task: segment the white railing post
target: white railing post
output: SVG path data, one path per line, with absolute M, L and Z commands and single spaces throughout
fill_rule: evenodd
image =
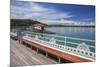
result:
M 67 42 L 66 41 L 67 41 L 67 37 L 65 36 L 65 47 Z
M 56 44 L 56 41 L 54 37 L 52 37 L 50 41 L 52 44 Z
M 24 35 L 27 37 L 30 35 L 28 34 Z
M 37 36 L 36 34 L 35 39 L 38 39 L 38 35 Z

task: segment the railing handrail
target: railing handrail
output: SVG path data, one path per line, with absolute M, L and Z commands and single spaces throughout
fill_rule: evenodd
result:
M 72 42 L 68 41 L 67 43 L 69 43 L 73 44 L 78 45 L 79 43 Z M 56 38 L 56 42 L 57 41 L 67 42 L 64 40 L 65 41 L 61 40 L 57 40 Z M 92 46 L 88 45 L 88 47 L 96 48 L 94 47 L 96 46 Z M 50 38 L 47 37 L 42 37 L 48 39 Z
M 85 41 L 83 40 L 91 42 L 96 42 L 93 40 L 84 39 L 78 38 L 76 38 L 64 36 L 58 35 L 60 36 L 56 35 L 54 35 L 43 33 L 36 33 L 35 31 L 35 35 L 36 34 L 49 36 L 52 37 L 50 36 L 54 37 L 57 36 L 55 37 L 59 37 L 66 39 L 68 38 L 76 40 L 77 39 L 77 41 L 80 40 Z M 95 48 L 95 46 L 87 45 L 88 47 Z M 34 33 L 34 32 L 32 32 L 30 33 Z M 49 38 L 47 37 L 46 37 L 44 38 Z M 77 45 L 79 44 L 78 42 Z M 57 39 L 56 38 L 56 40 L 57 40 Z M 63 40 L 62 39 L 62 41 L 63 41 Z M 74 43 L 74 42 L 73 41 L 73 43 Z
M 52 47 L 53 47 L 66 51 L 74 53 L 73 52 L 76 54 L 87 57 L 93 59 L 95 59 L 95 53 L 94 52 L 86 51 L 79 49 L 67 46 L 55 44 L 51 44 L 53 43 L 49 42 L 43 41 L 46 43 L 51 43 L 50 45 L 49 44 L 45 44 L 48 45 Z M 93 56 L 90 55 L 91 53 L 92 55 Z M 34 39 L 34 38 L 33 37 L 33 39 Z M 57 47 L 57 46 L 58 46 L 59 47 Z M 74 51 L 75 50 L 77 51 Z M 79 51 L 79 52 L 78 53 L 78 51 Z M 82 52 L 84 53 L 81 53 Z M 87 54 L 86 55 L 86 53 L 87 53 Z
M 63 36 L 59 35 L 55 34 L 57 35 L 52 34 L 40 33 L 35 32 L 36 34 L 40 34 L 49 36 L 60 37 L 65 38 L 74 39 L 78 40 L 85 41 L 95 42 L 95 40 L 84 39 L 82 38 L 83 39 L 75 37 Z M 32 32 L 31 31 L 31 33 L 32 33 Z
M 66 43 L 69 43 L 77 45 L 80 43 L 70 42 L 70 41 Z M 88 45 L 88 47 L 96 48 L 94 47 L 96 46 L 92 46 Z
M 67 38 L 75 40 L 79 41 L 77 40 L 84 41 L 95 42 L 95 40 L 84 39 L 78 38 L 69 37 L 67 36 L 55 35 L 51 34 L 53 35 L 49 34 L 43 33 L 36 33 L 35 31 L 35 34 L 37 34 L 49 36 L 55 37 L 59 37 L 67 39 Z M 93 46 L 87 45 L 90 47 L 95 48 L 95 46 Z M 33 33 L 32 31 L 31 33 Z M 78 42 L 77 44 L 79 44 Z M 47 38 L 47 37 L 46 36 L 46 38 Z M 57 40 L 57 39 L 56 38 L 56 40 Z M 62 39 L 62 41 L 63 41 L 63 40 Z M 74 43 L 74 42 L 73 41 L 73 43 Z

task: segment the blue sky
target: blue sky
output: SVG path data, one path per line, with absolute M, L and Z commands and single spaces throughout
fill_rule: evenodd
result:
M 84 24 L 89 23 L 95 23 L 95 6 L 85 5 L 81 5 L 67 4 L 63 4 L 51 3 L 35 2 L 29 1 L 31 2 L 25 1 L 18 1 L 12 0 L 11 3 L 11 18 L 22 19 L 31 19 L 41 21 L 45 22 L 44 21 L 56 21 L 56 23 L 86 23 Z M 46 22 L 44 23 L 48 23 L 50 22 Z M 59 22 L 62 21 L 64 22 Z M 55 22 L 51 22 L 53 23 Z

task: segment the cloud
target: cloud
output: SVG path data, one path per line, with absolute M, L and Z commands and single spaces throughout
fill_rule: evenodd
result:
M 95 25 L 95 23 L 93 22 L 84 22 L 71 20 L 67 20 L 61 19 L 63 20 L 42 20 L 40 21 L 46 24 L 53 25 L 69 25 L 67 24 L 72 25 Z
M 94 22 L 88 22 L 89 19 L 90 21 L 90 18 L 88 18 L 82 19 L 86 21 L 87 20 L 87 22 L 82 22 L 80 21 L 68 20 L 74 17 L 71 13 L 67 12 L 64 12 L 57 9 L 55 9 L 51 7 L 46 6 L 46 7 L 42 5 L 37 3 L 31 2 L 22 3 L 23 6 L 22 7 L 20 2 L 20 4 L 18 4 L 19 2 L 16 4 L 11 4 L 11 18 L 24 19 L 31 19 L 40 21 L 44 23 L 51 24 L 69 24 L 67 23 L 74 24 L 84 24 L 89 23 L 94 24 Z
M 41 20 L 45 20 L 43 19 L 48 20 L 55 20 L 67 18 L 71 18 L 73 16 L 71 15 L 67 12 L 66 13 L 52 8 L 47 8 L 43 6 L 36 3 L 30 2 L 29 1 L 26 5 L 28 4 L 28 7 L 23 7 L 16 5 L 11 5 L 11 18 L 17 18 L 30 19 Z

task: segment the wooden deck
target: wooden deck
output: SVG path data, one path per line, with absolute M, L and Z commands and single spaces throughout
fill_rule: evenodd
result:
M 49 58 L 48 58 L 45 56 L 41 54 L 37 54 L 37 52 L 25 46 L 18 43 L 18 41 L 10 39 L 12 40 L 10 40 L 11 48 L 11 53 L 9 54 L 11 54 L 10 58 L 11 62 L 10 63 L 12 67 L 15 66 L 21 66 L 34 65 L 48 64 L 53 64 L 57 63 L 57 62 Z

